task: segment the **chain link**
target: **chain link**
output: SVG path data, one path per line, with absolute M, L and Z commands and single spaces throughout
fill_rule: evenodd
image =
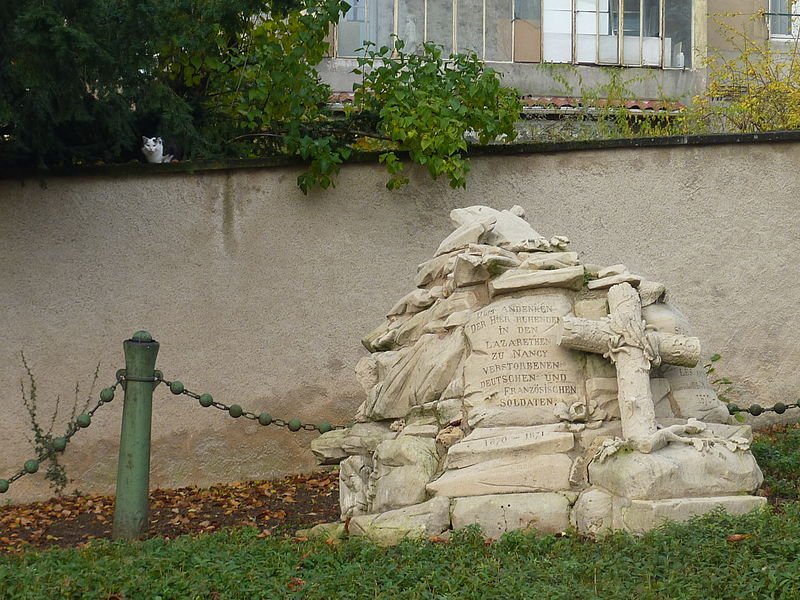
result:
M 734 415 L 738 413 L 748 413 L 754 416 L 758 416 L 766 412 L 774 412 L 777 414 L 783 414 L 787 410 L 796 408 L 800 408 L 800 401 L 795 403 L 785 404 L 781 402 L 775 403 L 772 407 L 766 408 L 754 403 L 749 408 L 741 408 L 737 405 L 733 403 L 727 405 L 728 410 L 731 415 Z
M 52 439 L 52 448 L 38 455 L 37 458 L 26 461 L 22 469 L 7 479 L 0 479 L 0 495 L 8 490 L 10 485 L 22 477 L 37 472 L 42 463 L 57 453 L 63 452 L 71 438 L 80 430 L 90 426 L 92 417 L 98 409 L 113 400 L 115 389 L 123 383 L 118 370 L 117 381 L 111 386 L 100 391 L 100 399 L 95 406 L 86 412 L 79 415 L 68 426 L 64 436 Z
M 328 421 L 323 421 L 318 424 L 303 423 L 298 419 L 285 420 L 278 418 L 273 418 L 269 413 L 263 412 L 258 414 L 245 410 L 238 404 L 228 405 L 217 401 L 209 394 L 198 394 L 186 389 L 183 383 L 179 381 L 169 381 L 163 378 L 163 373 L 156 371 L 156 380 L 167 386 L 174 395 L 185 395 L 198 400 L 203 407 L 213 407 L 226 412 L 233 418 L 243 418 L 256 421 L 263 426 L 274 425 L 288 429 L 294 432 L 302 430 L 307 431 L 316 431 L 323 433 L 337 429 L 346 429 L 343 425 L 331 425 Z

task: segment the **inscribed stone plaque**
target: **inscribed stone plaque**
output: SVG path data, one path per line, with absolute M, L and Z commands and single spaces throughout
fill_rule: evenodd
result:
M 448 469 L 461 468 L 493 459 L 518 454 L 533 455 L 567 452 L 574 448 L 574 434 L 569 432 L 547 431 L 542 427 L 556 427 L 560 425 L 545 425 L 547 426 L 521 427 L 480 428 L 472 433 L 489 433 L 481 437 L 470 436 L 448 448 Z
M 548 290 L 537 290 L 522 296 L 499 300 L 473 314 L 464 327 L 471 353 L 465 363 L 464 376 L 466 402 L 470 409 L 470 424 L 495 425 L 532 425 L 558 422 L 558 418 L 553 414 L 555 405 L 562 402 L 568 405 L 585 399 L 582 369 L 576 352 L 557 345 L 561 316 L 572 315 L 571 295 L 568 291 Z

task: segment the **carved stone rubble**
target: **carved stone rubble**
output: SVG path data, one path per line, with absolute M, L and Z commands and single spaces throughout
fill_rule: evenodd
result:
M 667 519 L 684 519 L 721 507 L 738 514 L 762 505 L 766 499 L 749 495 L 761 484 L 762 475 L 749 450 L 751 431 L 731 419 L 698 365 L 701 344 L 690 333 L 686 319 L 666 299 L 666 287 L 630 273 L 625 265 L 600 266 L 582 263 L 564 236 L 543 237 L 528 224 L 520 207 L 499 211 L 483 205 L 451 211 L 456 228 L 440 245 L 432 259 L 419 266 L 414 289 L 392 306 L 386 321 L 362 340 L 371 354 L 360 361 L 355 372 L 367 396 L 351 428 L 322 435 L 311 446 L 320 464 L 340 464 L 341 515 L 349 535 L 363 535 L 382 543 L 395 543 L 406 536 L 432 536 L 476 522 L 490 538 L 516 528 L 559 532 L 572 525 L 582 533 L 596 534 L 615 529 L 647 531 Z M 317 530 L 328 536 L 333 525 Z

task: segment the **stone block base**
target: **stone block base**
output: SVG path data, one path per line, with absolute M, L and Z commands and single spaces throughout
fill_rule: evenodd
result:
M 568 529 L 569 523 L 570 502 L 566 496 L 558 493 L 513 493 L 507 494 L 454 498 L 452 502 L 451 517 L 453 529 L 463 528 L 471 524 L 478 524 L 484 536 L 488 538 L 497 539 L 508 531 L 519 530 L 535 530 L 541 532 L 557 533 Z
M 725 497 L 671 499 L 665 500 L 637 500 L 631 501 L 630 506 L 620 508 L 619 514 L 621 522 L 619 527 L 634 532 L 644 532 L 659 526 L 668 520 L 682 522 L 692 518 L 712 511 L 720 507 L 730 514 L 736 515 L 745 514 L 766 504 L 766 498 L 751 496 L 727 496 Z
M 593 535 L 608 533 L 612 530 L 621 529 L 637 533 L 643 533 L 659 526 L 668 520 L 682 522 L 714 510 L 720 507 L 730 514 L 744 514 L 765 505 L 767 498 L 744 495 L 666 499 L 656 500 L 632 500 L 610 494 L 604 490 L 595 488 L 584 491 L 577 500 L 570 516 L 571 523 L 579 533 Z

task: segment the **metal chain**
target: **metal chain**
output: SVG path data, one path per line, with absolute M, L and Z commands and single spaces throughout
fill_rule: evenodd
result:
M 758 416 L 766 412 L 774 412 L 777 414 L 783 414 L 787 410 L 795 408 L 800 408 L 800 401 L 794 403 L 786 404 L 781 402 L 775 403 L 772 407 L 766 408 L 754 403 L 748 408 L 741 408 L 737 405 L 733 403 L 727 405 L 728 410 L 731 415 L 734 415 L 738 413 L 748 413 L 754 416 Z
M 198 394 L 186 389 L 183 383 L 179 381 L 169 381 L 165 379 L 160 371 L 156 371 L 156 380 L 166 385 L 174 395 L 184 395 L 196 399 L 204 407 L 213 407 L 226 412 L 233 418 L 243 417 L 250 420 L 257 421 L 260 425 L 265 426 L 273 424 L 279 427 L 283 427 L 295 432 L 302 430 L 307 431 L 316 431 L 324 433 L 337 429 L 346 429 L 343 425 L 332 425 L 327 421 L 323 421 L 318 424 L 303 423 L 298 419 L 285 420 L 278 418 L 274 418 L 269 413 L 263 412 L 259 414 L 244 410 L 239 404 L 228 405 L 214 400 L 210 394 Z
M 197 394 L 189 390 L 179 381 L 164 380 L 162 371 L 156 370 L 153 378 L 139 378 L 127 377 L 125 369 L 119 369 L 116 374 L 116 382 L 111 386 L 102 390 L 97 404 L 85 413 L 79 415 L 68 426 L 64 436 L 52 440 L 52 448 L 33 459 L 26 461 L 22 469 L 7 479 L 0 479 L 0 494 L 6 492 L 12 483 L 24 476 L 38 471 L 40 464 L 57 453 L 63 452 L 72 436 L 79 430 L 90 426 L 92 417 L 99 408 L 113 400 L 115 389 L 119 386 L 125 389 L 127 381 L 136 381 L 151 382 L 157 385 L 164 383 L 174 395 L 186 395 L 199 401 L 205 408 L 210 406 L 226 412 L 234 418 L 243 417 L 257 422 L 263 426 L 273 425 L 286 428 L 294 432 L 302 430 L 324 433 L 337 429 L 346 429 L 341 425 L 332 425 L 325 420 L 317 424 L 303 423 L 298 419 L 285 420 L 272 417 L 269 413 L 263 412 L 259 414 L 243 410 L 239 404 L 228 405 L 214 400 L 210 394 Z
M 7 492 L 10 485 L 23 476 L 37 472 L 42 462 L 56 454 L 64 451 L 71 438 L 80 430 L 90 426 L 92 417 L 99 408 L 113 400 L 115 388 L 123 383 L 118 370 L 117 381 L 111 386 L 100 391 L 100 399 L 94 407 L 86 412 L 79 415 L 68 426 L 64 436 L 52 439 L 52 447 L 34 459 L 26 461 L 22 469 L 7 479 L 0 479 L 0 494 Z

